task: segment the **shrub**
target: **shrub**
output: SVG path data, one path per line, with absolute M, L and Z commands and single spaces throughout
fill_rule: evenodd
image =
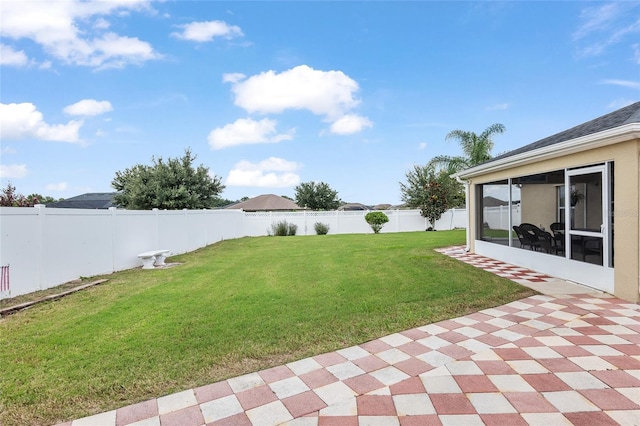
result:
M 388 216 L 384 213 L 380 211 L 374 211 L 366 214 L 365 218 L 366 222 L 370 225 L 375 234 L 379 233 L 382 228 L 389 220 Z
M 289 223 L 285 220 L 271 224 L 271 231 L 268 235 L 279 236 L 292 236 L 296 235 L 297 230 L 298 226 L 292 223 Z
M 329 225 L 318 222 L 317 221 L 314 225 L 314 228 L 317 235 L 326 235 L 329 231 Z

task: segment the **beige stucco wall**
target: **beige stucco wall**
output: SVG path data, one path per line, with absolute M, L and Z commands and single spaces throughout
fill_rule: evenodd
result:
M 521 210 L 522 214 L 521 219 L 521 223 L 530 223 L 548 230 L 551 223 L 556 222 L 556 185 L 546 184 L 541 184 L 537 185 L 530 185 L 524 186 L 521 190 Z
M 561 157 L 539 161 L 486 174 L 468 179 L 470 183 L 469 217 L 470 249 L 474 253 L 477 216 L 476 211 L 477 204 L 475 199 L 476 185 L 503 179 L 548 172 L 561 169 L 592 165 L 609 161 L 614 161 L 614 257 L 615 295 L 635 303 L 640 303 L 640 194 L 640 138 L 622 142 Z M 549 218 L 533 217 L 531 223 L 538 224 L 548 222 Z

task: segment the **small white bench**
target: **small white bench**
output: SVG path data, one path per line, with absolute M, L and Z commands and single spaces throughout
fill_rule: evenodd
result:
M 150 251 L 139 254 L 138 256 L 142 261 L 143 265 L 142 269 L 154 269 L 155 266 L 164 266 L 166 257 L 170 251 L 168 250 L 156 250 L 154 251 Z

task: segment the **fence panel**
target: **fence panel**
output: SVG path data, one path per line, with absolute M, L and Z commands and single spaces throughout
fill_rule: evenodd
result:
M 39 290 L 41 263 L 43 256 L 41 252 L 41 241 L 39 218 L 37 209 L 33 209 L 13 207 L 2 207 L 0 215 L 0 265 L 12 265 L 11 277 L 13 281 L 11 296 L 15 296 Z
M 11 291 L 0 288 L 0 298 L 11 297 L 55 286 L 82 276 L 92 276 L 140 266 L 138 253 L 158 249 L 167 249 L 173 254 L 185 253 L 225 239 L 268 235 L 272 224 L 285 220 L 298 226 L 297 235 L 315 235 L 314 225 L 318 222 L 329 226 L 329 234 L 373 233 L 364 218 L 367 211 L 242 212 L 238 210 L 140 211 L 116 210 L 48 209 L 43 206 L 34 208 L 0 208 L 0 265 L 11 265 Z M 382 233 L 421 231 L 427 229 L 427 222 L 417 210 L 388 210 L 389 222 L 382 229 Z M 435 226 L 440 230 L 465 226 L 465 210 L 447 211 Z
M 41 208 L 39 217 L 41 225 L 40 242 L 42 249 L 41 256 L 42 274 L 40 281 L 63 283 L 80 277 L 108 273 L 113 271 L 112 257 L 113 243 L 110 229 L 111 221 L 109 215 L 95 210 L 75 210 L 71 212 L 65 212 L 60 209 L 47 209 Z

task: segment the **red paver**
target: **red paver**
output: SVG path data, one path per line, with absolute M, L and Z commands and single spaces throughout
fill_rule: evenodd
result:
M 320 387 L 338 381 L 338 380 L 335 376 L 325 369 L 321 369 L 317 370 L 311 372 L 300 375 L 300 379 L 312 389 Z
M 604 411 L 609 410 L 640 410 L 640 406 L 627 398 L 614 389 L 586 389 L 578 391 L 587 398 L 599 408 Z
M 401 382 L 390 386 L 390 391 L 392 395 L 415 394 L 424 393 L 425 389 L 422 380 L 418 377 L 412 377 Z
M 273 383 L 289 378 L 296 376 L 288 367 L 284 366 L 278 366 L 268 369 L 257 372 L 267 385 L 268 384 Z
M 437 415 L 419 415 L 417 416 L 405 416 L 399 417 L 399 421 L 401 426 L 439 426 L 443 425 Z
M 519 348 L 497 348 L 493 351 L 505 361 L 516 360 L 529 360 L 533 358 L 526 352 Z
M 491 380 L 484 375 L 461 375 L 457 376 L 453 376 L 455 380 L 464 393 L 498 392 L 498 390 Z
M 361 345 L 359 346 L 372 354 L 374 354 L 382 352 L 392 348 L 393 347 L 384 342 L 380 340 L 374 340 Z
M 557 412 L 558 410 L 543 397 L 540 393 L 534 392 L 505 392 L 504 395 L 514 408 L 520 413 L 534 413 Z
M 199 404 L 217 399 L 233 394 L 233 391 L 229 385 L 226 381 L 199 387 L 194 389 L 194 393 Z
M 564 413 L 564 415 L 572 424 L 577 425 L 586 425 L 609 426 L 619 426 L 619 423 L 614 420 L 605 413 L 601 412 L 578 412 L 574 413 Z
M 374 377 L 368 374 L 358 376 L 354 377 L 344 380 L 344 383 L 352 389 L 359 394 L 364 394 L 377 389 L 383 388 L 384 384 L 382 383 Z
M 481 420 L 483 421 L 486 426 L 528 426 L 528 423 L 518 414 L 511 414 L 508 413 L 504 414 L 484 414 L 480 415 Z
M 312 391 L 308 391 L 288 398 L 283 399 L 282 402 L 294 418 L 317 411 L 327 406 L 328 405 Z
M 352 362 L 364 371 L 369 372 L 381 369 L 389 366 L 389 364 L 374 355 L 370 355 L 359 359 L 353 360 Z
M 121 408 L 116 411 L 116 425 L 118 426 L 125 425 L 149 418 L 154 417 L 158 415 L 158 408 L 157 401 L 154 399 L 147 401 Z
M 207 426 L 252 426 L 251 422 L 247 415 L 243 412 L 238 414 L 221 419 L 207 424 Z
M 614 388 L 640 387 L 640 380 L 633 376 L 622 370 L 607 370 L 603 371 L 591 371 L 590 374 L 591 374 L 611 387 Z
M 160 416 L 160 422 L 162 426 L 199 426 L 204 424 L 204 419 L 200 410 L 199 406 L 192 406 L 184 409 L 171 412 Z
M 348 360 L 336 352 L 332 352 L 313 357 L 314 360 L 324 367 L 328 367 L 329 366 L 339 364 Z
M 395 405 L 391 396 L 381 395 L 362 395 L 357 398 L 357 407 L 359 416 L 392 416 L 396 415 Z
M 472 404 L 464 394 L 429 394 L 430 398 L 437 414 L 441 415 L 454 414 L 475 414 L 476 412 Z
M 566 383 L 553 374 L 549 373 L 543 374 L 528 374 L 520 376 L 531 385 L 535 390 L 539 392 L 560 391 L 566 391 L 571 389 Z
M 474 354 L 473 352 L 463 347 L 456 345 L 449 345 L 438 349 L 438 352 L 442 353 L 455 359 L 460 359 L 468 357 Z
M 569 360 L 565 358 L 550 358 L 546 359 L 537 359 L 537 362 L 546 368 L 551 372 L 555 373 L 564 372 L 573 372 L 584 371 L 579 366 Z M 553 350 L 557 352 L 557 347 L 553 347 Z
M 236 396 L 245 411 L 277 400 L 278 398 L 268 385 L 263 385 L 261 386 L 255 387 L 248 390 L 237 393 Z
M 416 328 L 408 330 L 399 333 L 415 341 L 424 338 L 428 336 L 428 333 L 427 333 Z
M 398 346 L 397 350 L 398 349 L 405 353 L 409 355 L 414 356 L 421 355 L 431 350 L 427 347 L 414 341 Z M 422 333 L 425 335 L 415 340 L 419 340 L 425 337 L 427 337 L 426 333 Z
M 328 416 L 324 417 L 322 416 L 318 418 L 318 426 L 359 426 L 358 418 L 355 416 Z
M 410 358 L 410 359 L 396 363 L 394 366 L 404 372 L 412 376 L 417 376 L 430 370 L 434 368 L 434 367 L 418 359 L 414 358 Z
M 475 362 L 478 367 L 487 375 L 504 375 L 517 374 L 510 365 L 504 361 L 492 360 L 482 361 L 484 360 L 480 360 Z

